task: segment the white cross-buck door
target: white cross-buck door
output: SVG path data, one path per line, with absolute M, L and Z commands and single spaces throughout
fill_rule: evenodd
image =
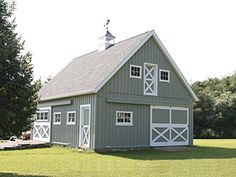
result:
M 51 112 L 51 108 L 49 107 L 45 108 L 39 108 L 35 116 L 35 119 L 33 127 L 33 140 L 48 142 L 50 142 L 50 125 L 51 115 L 50 117 Z
M 150 140 L 150 145 L 153 146 L 169 146 L 188 145 L 189 143 L 189 127 L 188 129 L 189 121 L 188 108 L 180 107 L 171 107 L 155 106 L 151 106 L 151 119 Z
M 157 94 L 157 65 L 153 64 L 145 63 L 144 66 L 144 95 L 152 95 L 156 96 Z
M 80 108 L 80 146 L 82 147 L 89 148 L 90 144 L 90 120 L 91 110 L 91 106 L 89 105 L 81 105 Z

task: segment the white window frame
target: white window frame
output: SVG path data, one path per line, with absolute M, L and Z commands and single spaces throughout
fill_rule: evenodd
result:
M 159 80 L 162 82 L 168 82 L 169 84 L 170 80 L 170 71 L 168 70 L 160 69 L 159 72 Z M 168 80 L 165 80 L 161 79 L 161 72 L 167 72 L 168 74 Z
M 36 111 L 35 120 L 35 121 L 40 122 L 44 122 L 49 120 L 49 115 L 50 117 L 49 112 L 50 111 L 41 110 L 40 111 Z M 47 113 L 48 114 L 47 119 L 42 119 L 44 120 L 38 119 L 37 120 L 37 115 L 38 113 L 41 114 L 43 113 L 45 117 L 45 113 Z
M 129 111 L 116 111 L 116 126 L 133 126 L 133 112 Z M 118 119 L 118 115 L 117 117 L 118 113 L 130 113 L 130 122 L 122 122 L 122 123 L 117 121 Z
M 67 114 L 67 125 L 75 125 L 76 123 L 76 111 L 68 111 Z M 70 113 L 74 113 L 75 115 L 75 121 L 73 122 L 69 122 L 69 115 Z
M 133 65 L 131 64 L 130 66 L 130 78 L 136 78 L 141 79 L 142 77 L 142 66 L 137 65 Z M 141 69 L 140 70 L 140 76 L 133 76 L 132 73 L 132 69 L 131 68 L 134 67 Z
M 144 95 L 151 96 L 158 96 L 158 66 L 157 64 L 149 63 L 144 63 L 143 76 L 144 74 L 143 85 L 143 91 Z M 149 66 L 147 65 L 155 67 L 155 71 L 156 70 L 154 73 L 155 74 L 154 78 L 155 76 L 154 81 L 154 89 L 153 93 L 148 93 L 145 91 L 145 87 L 146 77 L 145 72 L 146 66 Z
M 53 125 L 61 125 L 61 112 L 54 112 L 53 115 Z M 56 122 L 55 119 L 56 121 L 56 116 L 54 115 L 60 115 L 60 122 Z

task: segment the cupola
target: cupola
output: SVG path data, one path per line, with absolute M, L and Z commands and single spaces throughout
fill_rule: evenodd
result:
M 115 36 L 112 35 L 108 30 L 108 25 L 110 21 L 111 20 L 107 20 L 107 23 L 103 26 L 106 27 L 106 31 L 105 35 L 99 38 L 99 47 L 98 51 L 103 51 L 107 49 L 111 46 L 115 44 Z

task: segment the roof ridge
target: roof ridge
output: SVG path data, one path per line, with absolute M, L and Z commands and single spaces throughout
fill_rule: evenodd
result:
M 146 31 L 146 32 L 136 35 L 126 39 L 120 41 L 114 44 L 117 44 L 123 42 L 124 42 L 133 38 L 135 38 L 144 34 L 147 33 L 152 32 L 150 31 Z
M 150 31 L 146 31 L 146 32 L 136 35 L 126 39 L 120 41 L 114 44 L 114 45 L 124 42 L 133 38 L 135 38 L 144 34 L 147 33 L 152 32 Z M 96 50 L 86 53 L 74 58 L 73 60 L 72 58 L 72 61 L 76 59 L 78 59 L 85 56 L 93 53 L 98 51 L 99 50 Z

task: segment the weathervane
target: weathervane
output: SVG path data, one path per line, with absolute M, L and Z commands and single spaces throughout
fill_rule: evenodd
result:
M 108 26 L 110 21 L 108 18 L 107 21 L 105 25 L 104 26 L 108 31 Z

